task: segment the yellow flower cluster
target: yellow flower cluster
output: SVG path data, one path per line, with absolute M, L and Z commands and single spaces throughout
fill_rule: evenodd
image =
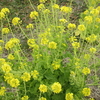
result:
M 12 70 L 11 67 L 8 63 L 4 63 L 2 66 L 2 70 L 6 73 L 10 72 Z
M 84 59 L 89 60 L 90 58 L 90 54 L 85 54 L 84 57 Z
M 12 48 L 20 43 L 20 40 L 16 38 L 12 38 L 5 44 L 5 48 L 8 50 Z
M 2 8 L 1 11 L 2 12 L 5 14 L 10 13 L 10 10 L 7 8 Z
M 30 14 L 30 18 L 35 19 L 38 17 L 38 12 L 36 11 L 32 11 Z
M 91 47 L 90 50 L 91 53 L 96 53 L 96 48 Z
M 67 20 L 63 18 L 64 19 L 59 19 L 60 22 L 65 23 L 67 22 Z
M 48 0 L 39 0 L 40 3 L 44 3 Z
M 56 49 L 57 47 L 57 43 L 52 41 L 53 42 L 49 42 L 48 47 L 52 49 Z
M 80 47 L 80 43 L 76 42 L 73 42 L 72 45 L 74 49 L 78 49 Z
M 0 92 L 0 96 L 4 96 L 5 94 L 6 88 L 5 87 L 1 87 Z
M 15 25 L 21 24 L 22 22 L 19 17 L 14 17 L 12 20 L 12 24 Z
M 58 4 L 54 4 L 52 7 L 55 9 L 59 9 L 60 8 Z
M 86 38 L 87 41 L 91 43 L 95 41 L 97 38 L 98 37 L 94 34 L 92 34 Z
M 56 70 L 60 68 L 60 62 L 58 61 L 54 61 L 52 64 L 54 70 Z
M 41 40 L 41 45 L 47 45 L 49 41 L 46 37 L 43 37 Z
M 84 19 L 85 22 L 89 24 L 92 23 L 92 16 L 86 16 Z
M 48 100 L 44 97 L 40 97 L 39 100 Z
M 32 77 L 35 79 L 37 79 L 39 74 L 40 73 L 36 70 L 35 70 L 31 72 Z
M 73 100 L 73 93 L 67 93 L 65 97 L 66 100 Z
M 90 74 L 90 69 L 86 67 L 84 69 L 83 67 L 82 73 L 85 75 Z
M 45 9 L 45 8 L 44 4 L 41 4 L 37 6 L 38 11 L 39 10 L 41 10 Z
M 60 93 L 62 91 L 62 87 L 60 83 L 58 82 L 56 82 L 52 84 L 51 88 L 54 93 Z
M 48 9 L 46 9 L 42 12 L 45 14 L 49 14 L 50 12 L 50 10 Z
M 15 88 L 19 86 L 20 84 L 18 83 L 20 83 L 18 79 L 14 78 L 12 78 L 9 83 L 11 87 L 15 87 Z
M 83 88 L 82 92 L 84 96 L 90 96 L 91 92 L 91 89 L 89 88 Z
M 23 81 L 27 81 L 26 82 L 30 80 L 31 77 L 29 73 L 26 72 L 25 71 L 21 77 L 23 80 Z
M 5 14 L 2 12 L 0 12 L 0 20 L 4 18 L 5 18 Z
M 2 28 L 2 34 L 8 34 L 10 32 L 9 28 Z
M 83 25 L 78 25 L 78 30 L 81 31 L 85 31 L 86 29 L 87 28 Z
M 61 8 L 61 12 L 66 13 L 71 13 L 72 12 L 72 8 L 70 7 L 62 6 Z
M 75 36 L 71 36 L 69 39 L 70 42 L 73 42 L 77 41 L 76 37 Z
M 28 96 L 24 96 L 20 99 L 23 100 L 28 100 L 30 98 Z
M 97 9 L 93 9 L 89 12 L 95 16 L 98 16 L 99 14 L 99 10 Z
M 76 25 L 71 23 L 69 23 L 67 27 L 68 27 L 69 30 L 75 29 L 76 27 Z
M 39 87 L 40 92 L 44 92 L 43 93 L 47 92 L 47 86 L 43 84 L 42 83 Z
M 34 28 L 33 24 L 29 24 L 25 27 L 28 29 L 33 29 Z
M 14 58 L 15 57 L 11 54 L 9 54 L 7 58 L 10 60 L 13 60 Z

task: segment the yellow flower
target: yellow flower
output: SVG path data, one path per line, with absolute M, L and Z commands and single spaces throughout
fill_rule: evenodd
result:
M 25 72 L 26 73 L 22 73 L 24 74 L 20 77 L 24 80 L 22 81 L 26 81 L 26 82 L 30 80 L 31 77 L 29 73 Z
M 92 16 L 86 16 L 84 19 L 85 22 L 89 24 L 92 23 Z
M 0 40 L 0 43 L 4 43 L 4 41 L 2 40 Z
M 44 3 L 48 0 L 39 0 L 40 3 Z
M 76 37 L 74 36 L 72 36 L 69 38 L 70 42 L 74 42 L 77 41 Z
M 50 41 L 48 47 L 52 49 L 56 49 L 57 47 L 57 43 L 52 41 L 51 43 Z
M 82 73 L 85 75 L 90 74 L 90 69 L 86 67 L 84 69 L 83 67 Z
M 42 38 L 41 41 L 41 45 L 47 45 L 49 41 L 47 38 Z
M 15 59 L 13 58 L 15 57 L 11 54 L 9 54 L 7 58 L 11 60 Z
M 28 100 L 29 97 L 28 96 L 24 96 L 20 99 L 23 100 Z
M 38 11 L 39 10 L 41 10 L 45 9 L 45 8 L 44 4 L 41 4 L 37 6 Z
M 50 12 L 50 10 L 48 9 L 46 9 L 42 12 L 45 14 L 49 14 Z
M 59 9 L 59 5 L 58 4 L 54 4 L 52 7 L 55 9 Z
M 66 13 L 71 13 L 72 12 L 72 8 L 70 7 L 62 6 L 61 8 L 61 12 Z
M 90 58 L 90 54 L 85 54 L 84 57 L 84 59 L 89 60 Z
M 7 8 L 2 8 L 1 11 L 2 12 L 5 14 L 10 13 L 10 10 Z
M 56 82 L 52 84 L 51 88 L 54 93 L 60 93 L 62 91 L 62 87 L 60 83 L 58 82 Z
M 86 29 L 87 28 L 83 25 L 78 25 L 78 30 L 81 31 L 85 31 Z
M 2 12 L 0 12 L 0 20 L 4 18 L 5 18 L 5 14 Z
M 89 13 L 89 12 L 90 11 L 86 10 L 83 12 L 85 15 Z
M 35 19 L 38 17 L 38 12 L 36 11 L 32 11 L 30 14 L 30 18 Z
M 90 98 L 89 100 L 96 100 L 94 98 Z
M 95 9 L 94 9 L 89 12 L 95 16 L 99 15 L 99 10 Z
M 0 92 L 0 96 L 4 96 L 5 94 L 6 88 L 5 87 L 1 87 Z
M 76 42 L 73 42 L 72 44 L 73 48 L 77 49 L 78 48 L 80 47 L 80 43 Z
M 75 29 L 76 27 L 76 25 L 71 23 L 69 23 L 67 27 L 68 27 L 69 30 Z
M 18 79 L 12 78 L 14 79 L 11 79 L 9 83 L 11 87 L 15 87 L 15 88 L 19 86 L 20 84 L 18 83 L 20 83 Z
M 15 17 L 12 19 L 12 23 L 13 25 L 17 25 L 21 23 L 22 22 L 19 17 Z
M 83 88 L 82 92 L 84 96 L 90 96 L 91 92 L 91 89 L 89 88 Z
M 65 97 L 66 100 L 73 100 L 73 93 L 67 93 Z
M 64 19 L 59 19 L 60 22 L 65 23 L 67 22 L 67 20 L 63 18 Z
M 100 18 L 96 18 L 96 20 L 95 18 L 96 22 L 100 23 Z
M 2 34 L 8 34 L 10 31 L 8 28 L 2 28 Z
M 96 53 L 96 48 L 92 48 L 94 47 L 90 48 L 90 52 L 92 53 Z
M 54 70 L 56 70 L 60 68 L 60 62 L 58 61 L 54 61 L 52 64 Z
M 6 73 L 10 72 L 12 70 L 11 67 L 8 63 L 4 63 L 2 66 L 2 70 Z
M 39 100 L 48 100 L 46 98 L 42 97 L 40 97 Z
M 3 50 L 2 46 L 0 46 L 0 52 L 4 51 Z
M 28 29 L 33 29 L 34 28 L 33 24 L 29 24 L 25 27 Z
M 43 84 L 42 83 L 39 87 L 40 92 L 44 92 L 43 93 L 47 92 L 47 86 Z
M 40 73 L 36 70 L 35 70 L 31 72 L 31 76 L 32 75 L 34 79 L 37 79 L 39 74 Z

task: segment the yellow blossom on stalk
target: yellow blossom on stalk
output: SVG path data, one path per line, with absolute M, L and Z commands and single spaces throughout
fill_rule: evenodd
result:
M 83 25 L 78 25 L 78 30 L 81 31 L 85 31 L 86 29 L 87 28 Z
M 7 8 L 2 8 L 1 11 L 2 12 L 5 14 L 10 13 L 10 10 Z
M 89 88 L 83 88 L 82 92 L 84 96 L 90 96 L 91 92 L 91 89 Z
M 41 10 L 45 9 L 45 8 L 44 4 L 41 4 L 37 6 L 38 11 L 39 10 Z
M 90 98 L 89 100 L 96 100 L 94 98 Z
M 26 82 L 30 80 L 31 77 L 29 73 L 25 72 L 26 73 L 22 73 L 24 74 L 20 77 L 24 80 L 22 81 L 26 81 Z
M 100 23 L 100 18 L 96 18 L 96 20 L 95 18 L 96 22 Z
M 52 64 L 54 70 L 56 70 L 60 68 L 60 64 L 59 61 L 54 61 Z
M 48 0 L 39 0 L 40 3 L 44 3 Z
M 11 67 L 8 63 L 4 63 L 2 66 L 2 70 L 6 73 L 10 72 L 12 70 Z
M 71 13 L 72 12 L 72 8 L 70 7 L 62 6 L 61 8 L 61 12 L 66 13 Z
M 84 59 L 89 60 L 90 58 L 90 54 L 85 54 L 84 57 Z
M 33 23 L 32 25 L 31 23 L 27 25 L 26 28 L 29 29 L 33 29 L 34 28 Z
M 85 22 L 89 24 L 92 23 L 92 16 L 86 16 L 84 19 Z
M 73 42 L 77 41 L 76 37 L 75 36 L 71 36 L 69 39 L 70 42 Z
M 90 69 L 86 67 L 84 69 L 83 67 L 82 73 L 85 75 L 90 74 Z
M 48 100 L 44 97 L 40 97 L 39 100 Z
M 12 19 L 12 23 L 13 25 L 17 25 L 21 23 L 22 22 L 19 17 L 15 17 Z
M 39 74 L 40 73 L 36 70 L 35 70 L 31 72 L 32 77 L 35 79 L 37 79 Z
M 56 82 L 52 84 L 51 87 L 52 91 L 55 93 L 60 93 L 62 91 L 62 87 L 60 83 L 58 82 Z
M 52 49 L 56 49 L 57 47 L 57 43 L 52 41 L 53 42 L 49 42 L 48 47 Z
M 5 18 L 5 14 L 2 12 L 0 12 L 0 20 L 4 18 Z
M 60 8 L 58 4 L 55 4 L 51 6 L 55 9 L 59 9 Z
M 2 34 L 8 34 L 10 32 L 9 28 L 2 28 Z
M 47 92 L 47 86 L 43 84 L 42 83 L 39 87 L 40 92 L 44 92 L 43 93 Z
M 4 41 L 2 40 L 0 40 L 0 43 L 4 43 Z
M 67 22 L 67 20 L 63 18 L 64 19 L 59 19 L 60 22 L 65 23 Z
M 90 11 L 86 10 L 83 12 L 85 15 L 89 13 L 89 12 Z
M 33 47 L 35 43 L 35 39 L 28 39 L 27 44 L 31 47 Z
M 6 61 L 4 58 L 0 58 L 0 65 L 3 65 Z
M 49 41 L 46 37 L 44 38 L 42 38 L 41 41 L 41 45 L 47 45 Z
M 67 93 L 65 97 L 66 100 L 73 100 L 73 93 Z
M 20 41 L 20 40 L 16 38 L 12 38 L 5 44 L 5 48 L 8 50 L 12 48 L 17 45 L 19 45 Z
M 11 73 L 5 73 L 4 78 L 6 82 L 7 80 L 8 85 L 10 82 L 10 80 L 14 78 L 14 75 Z
M 46 9 L 42 12 L 45 14 L 49 14 L 50 12 L 50 10 L 48 9 Z
M 20 81 L 18 79 L 14 78 L 12 79 L 11 79 L 9 83 L 11 87 L 15 87 L 15 88 L 19 86 L 20 85 Z
M 100 11 L 100 7 L 99 5 L 96 9 Z
M 68 27 L 69 30 L 75 29 L 76 27 L 76 25 L 71 23 L 69 23 L 67 27 Z
M 6 88 L 5 87 L 1 87 L 0 92 L 0 96 L 4 96 L 5 94 Z
M 27 95 L 25 96 L 24 96 L 20 99 L 23 100 L 28 100 L 29 97 Z
M 78 49 L 80 47 L 80 43 L 76 42 L 73 42 L 72 44 L 73 48 Z
M 99 15 L 99 10 L 95 9 L 94 9 L 89 12 L 95 16 Z
M 35 19 L 38 17 L 38 12 L 36 11 L 32 11 L 30 14 L 30 18 Z
M 96 48 L 92 48 L 94 47 L 90 48 L 90 52 L 93 53 L 97 52 L 96 51 Z
M 7 58 L 10 60 L 13 60 L 14 58 L 15 57 L 11 54 L 9 54 Z

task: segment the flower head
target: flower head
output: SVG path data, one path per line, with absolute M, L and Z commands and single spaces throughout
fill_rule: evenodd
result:
M 54 4 L 52 7 L 55 9 L 59 9 L 59 5 L 58 4 Z
M 42 83 L 39 87 L 40 92 L 44 92 L 43 93 L 47 92 L 47 86 L 43 84 Z
M 28 100 L 29 97 L 28 96 L 24 96 L 20 99 L 23 100 Z
M 30 18 L 35 19 L 38 17 L 38 12 L 36 11 L 32 11 L 30 14 Z
M 73 42 L 72 44 L 73 48 L 78 49 L 80 47 L 80 43 L 76 42 Z
M 86 29 L 87 28 L 83 25 L 78 25 L 78 30 L 81 31 L 85 31 Z
M 5 94 L 6 88 L 5 87 L 1 87 L 0 92 L 0 96 L 4 96 Z
M 57 47 L 57 43 L 52 41 L 51 43 L 50 41 L 48 47 L 52 49 L 56 49 Z
M 33 29 L 34 28 L 33 23 L 32 25 L 31 23 L 27 25 L 26 28 L 29 29 Z
M 88 23 L 88 24 L 92 23 L 92 16 L 86 16 L 84 19 L 84 21 Z
M 44 97 L 40 97 L 39 100 L 48 100 Z
M 67 93 L 65 97 L 66 100 L 73 100 L 73 93 Z
M 89 88 L 83 88 L 82 92 L 84 96 L 90 96 L 91 92 L 91 89 Z
M 8 34 L 10 32 L 9 28 L 2 28 L 2 34 Z
M 90 74 L 90 69 L 86 67 L 84 69 L 83 67 L 82 73 L 85 75 Z
M 21 23 L 22 22 L 19 17 L 15 17 L 12 19 L 12 23 L 13 25 L 17 25 Z
M 66 13 L 71 13 L 72 12 L 72 8 L 70 7 L 62 6 L 61 8 L 61 12 Z
M 31 76 L 32 75 L 34 79 L 37 79 L 39 74 L 40 73 L 36 70 L 35 70 L 31 72 Z
M 90 48 L 90 52 L 93 53 L 97 52 L 96 51 L 96 48 L 92 48 L 94 47 Z
M 2 12 L 0 12 L 0 20 L 4 18 L 5 18 L 5 14 Z
M 62 91 L 62 87 L 60 83 L 58 82 L 56 82 L 52 84 L 51 87 L 52 91 L 55 93 L 60 93 Z
M 67 27 L 68 27 L 69 30 L 75 29 L 76 27 L 76 25 L 71 23 L 69 23 Z
M 10 10 L 7 8 L 2 8 L 1 11 L 2 12 L 5 14 L 10 13 Z
M 48 0 L 39 0 L 40 3 L 44 3 Z

